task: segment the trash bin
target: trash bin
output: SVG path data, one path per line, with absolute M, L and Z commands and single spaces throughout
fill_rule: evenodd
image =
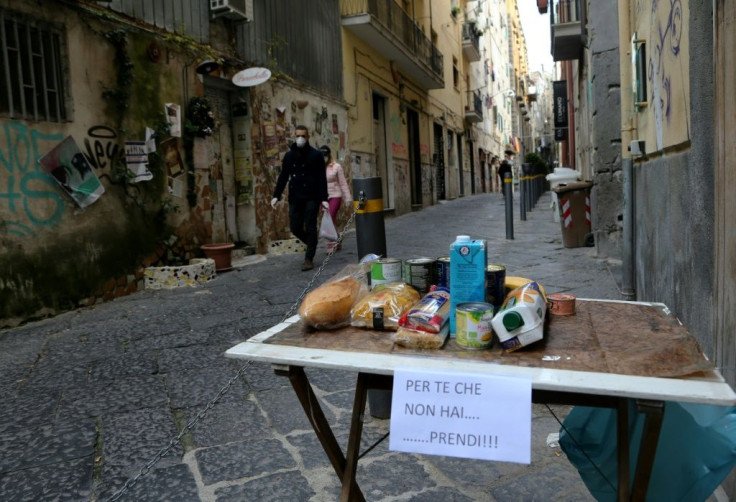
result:
M 547 175 L 546 178 L 550 183 L 550 188 L 552 190 L 561 184 L 566 184 L 575 182 L 580 180 L 580 175 L 576 170 L 566 167 L 555 167 L 552 173 Z M 558 202 L 557 195 L 553 190 L 552 197 L 553 220 L 557 222 L 560 221 L 558 209 Z
M 590 189 L 594 183 L 588 181 L 560 185 L 552 190 L 557 194 L 561 227 L 564 247 L 569 248 L 582 247 L 586 245 L 586 237 L 591 231 L 590 200 Z

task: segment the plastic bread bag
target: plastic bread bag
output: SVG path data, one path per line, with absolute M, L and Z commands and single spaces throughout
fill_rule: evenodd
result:
M 450 294 L 448 289 L 443 287 L 433 286 L 431 290 L 401 318 L 399 324 L 404 327 L 415 329 L 432 333 L 439 333 L 448 321 L 450 314 Z
M 299 308 L 298 312 L 303 322 L 312 328 L 328 330 L 335 329 L 349 325 L 351 318 L 351 310 L 357 301 L 369 291 L 366 265 L 348 265 L 332 278 L 306 295 Z
M 415 304 L 419 301 L 420 296 L 416 289 L 402 282 L 393 282 L 378 286 L 359 300 L 351 310 L 351 326 L 381 330 L 396 330 L 399 326 L 399 319 Z
M 392 334 L 392 338 L 396 345 L 408 348 L 419 349 L 440 349 L 444 345 L 449 333 L 449 322 L 446 322 L 439 332 L 432 332 L 401 326 Z

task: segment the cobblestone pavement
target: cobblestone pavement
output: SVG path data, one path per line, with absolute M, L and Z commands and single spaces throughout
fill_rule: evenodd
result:
M 202 287 L 147 291 L 0 332 L 0 393 L 4 404 L 0 413 L 0 493 L 3 501 L 107 500 L 175 437 L 241 368 L 244 362 L 223 358 L 223 351 L 282 320 L 313 275 L 299 271 L 302 255 L 278 255 L 219 275 Z M 335 501 L 340 490 L 336 478 L 286 379 L 275 375 L 267 364 L 250 364 L 218 403 L 119 499 L 129 501 L 242 501 L 246 500 Z M 522 222 L 516 205 L 515 240 L 506 240 L 503 198 L 498 194 L 482 194 L 454 200 L 385 221 L 388 255 L 397 258 L 444 255 L 458 233 L 488 239 L 489 261 L 506 264 L 509 274 L 539 280 L 549 292 L 568 291 L 580 297 L 620 299 L 612 265 L 595 257 L 593 248 L 564 249 L 559 222 L 554 223 L 547 193 Z M 562 420 L 569 408 L 533 405 L 532 464 L 524 465 L 390 452 L 385 440 L 360 460 L 357 479 L 368 501 L 576 501 L 593 500 L 560 448 L 547 446 L 547 436 L 560 430 L 553 412 Z M 308 374 L 344 449 L 347 441 L 355 375 L 337 371 L 309 370 Z M 316 282 L 321 283 L 345 265 L 359 261 L 352 231 Z M 388 431 L 389 421 L 366 417 L 363 448 L 367 448 Z M 319 244 L 317 260 L 324 258 L 325 243 Z

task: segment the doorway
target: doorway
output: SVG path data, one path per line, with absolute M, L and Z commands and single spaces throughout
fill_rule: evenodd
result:
M 443 129 L 441 124 L 434 123 L 433 127 L 434 143 L 433 160 L 436 170 L 436 174 L 437 196 L 438 200 L 446 200 L 445 173 L 445 154 Z
M 456 135 L 458 167 L 459 179 L 459 192 L 458 196 L 463 198 L 464 194 L 464 176 L 463 151 L 463 135 L 459 133 Z
M 407 109 L 407 121 L 409 160 L 410 181 L 411 189 L 411 205 L 421 207 L 422 203 L 422 187 L 421 164 L 420 148 L 419 129 L 419 115 L 415 110 Z
M 383 209 L 389 209 L 393 208 L 393 178 L 390 174 L 389 169 L 389 162 L 387 144 L 388 144 L 387 135 L 386 112 L 387 102 L 386 98 L 375 92 L 372 94 L 373 122 L 373 135 L 374 151 L 376 170 L 376 175 L 381 178 L 383 203 Z

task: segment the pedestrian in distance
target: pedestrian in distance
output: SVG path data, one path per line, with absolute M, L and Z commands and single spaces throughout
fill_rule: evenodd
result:
M 500 185 L 502 194 L 505 196 L 504 178 L 507 172 L 512 177 L 512 169 L 511 164 L 513 161 L 513 156 L 515 152 L 511 149 L 507 148 L 504 153 L 504 160 L 500 164 L 497 173 L 500 179 L 499 183 Z
M 347 183 L 342 166 L 333 159 L 330 148 L 325 145 L 320 147 L 320 150 L 323 155 L 326 166 L 326 175 L 328 187 L 328 192 L 329 214 L 333 222 L 336 223 L 336 218 L 343 200 L 347 209 L 353 203 L 352 196 Z M 327 247 L 327 251 L 339 250 L 341 246 L 333 241 L 329 241 Z
M 309 136 L 308 127 L 299 124 L 295 129 L 295 141 L 283 158 L 281 171 L 278 178 L 271 202 L 271 206 L 274 210 L 288 182 L 288 194 L 290 229 L 293 234 L 306 245 L 305 259 L 301 267 L 302 271 L 312 270 L 318 239 L 318 232 L 317 221 L 321 205 L 326 211 L 329 207 L 325 163 L 321 152 L 309 144 Z

